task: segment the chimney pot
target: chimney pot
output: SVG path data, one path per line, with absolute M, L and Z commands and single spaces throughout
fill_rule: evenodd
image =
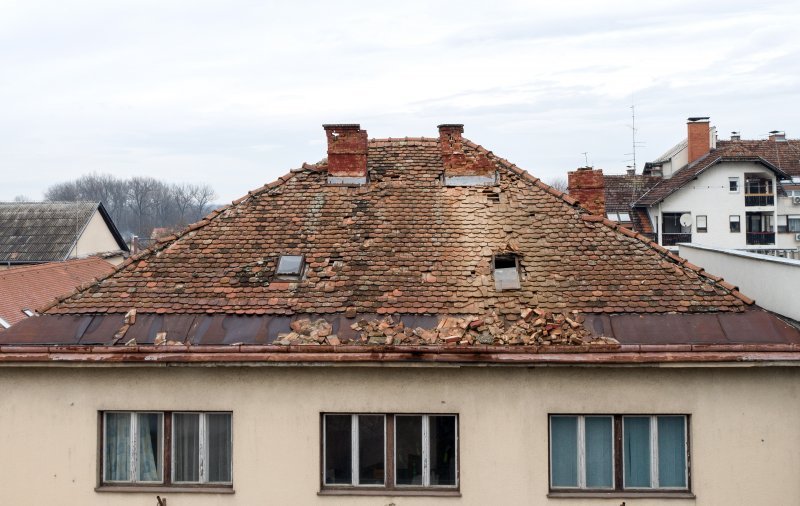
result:
M 687 122 L 688 156 L 688 163 L 692 163 L 708 153 L 711 148 L 711 131 L 709 123 L 709 117 L 690 117 Z
M 600 216 L 605 216 L 605 204 L 604 181 L 603 173 L 602 169 L 593 169 L 590 167 L 583 167 L 568 173 L 568 193 L 579 201 L 580 204 L 591 213 Z
M 359 124 L 326 124 L 322 126 L 326 131 L 327 145 L 329 182 L 344 184 L 362 184 L 366 182 L 367 170 L 367 147 L 368 143 L 367 132 L 361 129 Z
M 734 131 L 732 131 L 731 134 L 730 140 L 733 141 L 737 141 L 741 140 L 741 137 L 740 132 Z

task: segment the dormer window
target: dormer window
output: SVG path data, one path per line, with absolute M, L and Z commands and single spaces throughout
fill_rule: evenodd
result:
M 521 289 L 520 280 L 518 256 L 513 254 L 500 254 L 494 256 L 493 267 L 496 290 L 501 291 L 508 290 Z
M 301 255 L 281 255 L 279 259 L 276 271 L 276 277 L 283 279 L 300 279 L 302 275 L 304 264 L 304 257 Z

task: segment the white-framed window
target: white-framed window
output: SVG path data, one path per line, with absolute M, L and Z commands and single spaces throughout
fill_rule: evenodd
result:
M 177 412 L 172 414 L 172 475 L 174 483 L 231 484 L 232 443 L 231 418 L 230 413 Z
M 322 466 L 322 485 L 323 489 L 374 488 L 385 490 L 402 490 L 452 489 L 458 487 L 458 433 L 457 414 L 347 414 L 329 413 L 322 415 Z
M 631 222 L 630 213 L 626 212 L 608 212 L 607 217 L 611 220 L 624 223 Z
M 777 215 L 778 228 L 778 232 L 789 232 L 796 233 L 800 232 L 800 215 Z
M 696 228 L 698 233 L 706 233 L 707 231 L 707 215 L 698 215 L 696 218 Z
M 162 484 L 166 486 L 181 484 L 228 486 L 232 485 L 232 432 L 230 412 L 191 412 L 106 411 L 102 413 L 101 483 L 108 486 L 121 485 L 143 485 Z
M 549 416 L 550 428 L 550 490 L 555 491 L 644 491 L 685 492 L 689 490 L 688 416 L 684 415 L 587 415 L 555 414 Z
M 729 193 L 739 193 L 739 177 L 729 177 L 728 180 L 729 180 L 728 189 Z
M 103 427 L 103 482 L 108 483 L 163 483 L 163 456 L 164 452 L 163 421 L 163 414 L 158 412 L 105 412 Z
M 729 229 L 731 233 L 741 233 L 741 224 L 740 215 L 729 215 Z

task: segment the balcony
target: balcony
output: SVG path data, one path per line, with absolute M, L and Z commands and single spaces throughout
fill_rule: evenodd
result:
M 775 232 L 752 232 L 748 231 L 746 234 L 746 245 L 775 245 Z
M 673 246 L 679 243 L 690 243 L 692 235 L 691 233 L 662 233 L 662 246 Z
M 774 206 L 774 194 L 758 193 L 745 193 L 745 206 L 749 207 L 756 206 Z

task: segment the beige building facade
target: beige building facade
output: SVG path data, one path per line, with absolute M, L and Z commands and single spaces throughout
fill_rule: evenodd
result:
M 797 367 L 732 365 L 645 367 L 488 367 L 428 365 L 419 367 L 380 365 L 325 367 L 260 365 L 254 367 L 54 366 L 0 366 L 0 471 L 0 498 L 4 504 L 125 505 L 156 504 L 156 496 L 167 497 L 169 505 L 252 505 L 256 504 L 385 505 L 461 504 L 478 505 L 634 504 L 644 506 L 667 504 L 715 505 L 800 504 L 800 431 L 796 428 L 800 412 L 800 377 Z M 615 494 L 611 497 L 548 497 L 548 418 L 549 414 L 688 414 L 691 497 L 645 497 L 637 493 Z M 330 496 L 320 494 L 321 412 L 365 413 L 445 413 L 458 415 L 459 492 L 451 496 L 358 495 Z M 231 411 L 233 442 L 233 493 L 224 494 L 156 489 L 133 492 L 107 492 L 98 489 L 99 413 L 108 410 L 147 410 Z

